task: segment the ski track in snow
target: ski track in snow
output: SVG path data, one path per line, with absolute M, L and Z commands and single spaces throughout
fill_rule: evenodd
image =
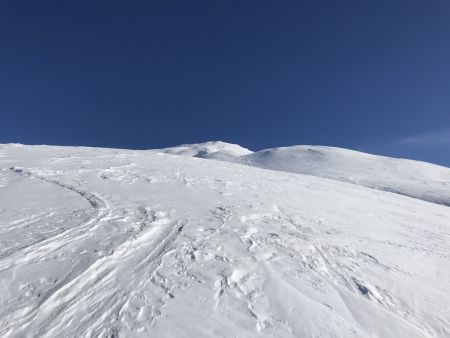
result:
M 450 208 L 405 197 L 314 177 L 270 171 L 222 162 L 147 152 L 86 148 L 6 146 L 0 147 L 0 202 L 12 206 L 0 209 L 2 232 L 11 239 L 0 242 L 0 336 L 5 337 L 127 337 L 234 336 L 325 337 L 398 336 L 423 337 L 450 336 L 450 270 Z M 41 190 L 49 200 L 35 201 Z M 29 199 L 22 191 L 32 194 Z M 52 228 L 55 222 L 62 226 Z

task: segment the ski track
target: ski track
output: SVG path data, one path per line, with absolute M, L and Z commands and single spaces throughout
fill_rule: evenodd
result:
M 172 155 L 154 155 L 140 158 L 133 154 L 107 154 L 99 157 L 95 153 L 91 156 L 67 155 L 52 159 L 52 164 L 10 166 L 9 171 L 25 179 L 35 179 L 61 188 L 61 194 L 75 194 L 87 201 L 89 218 L 79 224 L 6 253 L 0 256 L 0 276 L 7 294 L 1 299 L 4 309 L 0 311 L 0 335 L 6 337 L 102 337 L 211 335 L 228 336 L 380 336 L 404 334 L 420 337 L 450 336 L 450 319 L 443 306 L 433 311 L 433 303 L 420 293 L 428 290 L 418 284 L 419 277 L 425 280 L 434 274 L 419 276 L 420 271 L 394 257 L 408 255 L 437 265 L 450 262 L 448 247 L 450 233 L 445 224 L 450 218 L 447 208 L 386 194 L 381 196 L 398 204 L 427 209 L 436 225 L 426 228 L 418 227 L 428 218 L 419 214 L 410 226 L 391 204 L 380 199 L 379 210 L 372 215 L 363 209 L 356 217 L 343 211 L 340 219 L 334 214 L 345 207 L 328 209 L 321 204 L 332 202 L 328 184 L 335 184 L 358 201 L 362 194 L 375 198 L 365 190 L 343 184 L 293 181 L 292 176 L 216 162 L 214 171 L 209 167 L 213 161 L 180 158 Z M 393 227 L 399 238 L 390 238 L 390 233 L 367 233 L 357 228 L 347 228 L 364 219 L 377 219 L 380 225 Z M 302 207 L 288 199 L 282 203 L 270 195 L 284 196 L 295 183 L 310 195 Z M 49 213 L 44 210 L 39 213 L 22 216 L 7 225 L 11 228 L 37 223 Z M 450 286 L 443 271 L 434 273 L 442 280 L 429 295 L 435 301 L 441 297 L 450 301 L 448 294 L 439 293 Z M 325 191 L 325 200 L 309 206 L 308 199 L 314 201 L 317 188 Z M 131 191 L 137 193 L 134 199 L 116 197 Z M 114 165 L 102 165 L 106 159 L 114 159 Z M 85 168 L 73 169 L 81 160 Z M 194 325 L 194 318 L 202 318 L 203 322 Z M 8 152 L 2 151 L 0 158 L 8 157 Z M 306 213 L 298 210 L 313 210 L 318 212 Z M 426 238 L 427 242 L 419 243 L 418 238 Z M 386 327 L 376 327 L 383 321 Z
M 74 192 L 87 200 L 90 205 L 96 210 L 94 216 L 78 227 L 68 229 L 49 238 L 43 239 L 26 247 L 20 248 L 18 256 L 21 257 L 7 257 L 15 254 L 12 253 L 7 256 L 0 257 L 0 271 L 11 262 L 14 262 L 14 265 L 20 265 L 20 261 L 28 263 L 40 258 L 43 256 L 61 249 L 72 241 L 77 241 L 87 232 L 91 225 L 96 225 L 107 215 L 111 213 L 108 210 L 107 203 L 94 195 L 75 188 L 57 181 L 34 174 L 32 172 L 21 169 L 11 168 L 12 171 L 24 176 L 33 177 L 48 183 L 56 185 L 64 189 Z M 33 216 L 35 223 L 39 216 Z M 7 260 L 4 258 L 10 258 Z
M 156 269 L 160 258 L 182 230 L 184 225 L 179 222 L 174 222 L 164 217 L 164 213 L 149 211 L 143 207 L 138 207 L 136 212 L 141 214 L 140 224 L 129 231 L 130 237 L 115 248 L 112 253 L 92 262 L 81 269 L 74 269 L 70 271 L 51 289 L 44 295 L 39 295 L 39 301 L 29 310 L 16 319 L 13 325 L 5 325 L 0 334 L 7 336 L 11 334 L 15 336 L 23 330 L 29 331 L 28 323 L 35 322 L 31 331 L 36 335 L 53 337 L 63 333 L 66 325 L 65 318 L 70 317 L 76 317 L 77 310 L 87 302 L 95 304 L 106 313 L 117 316 L 127 297 L 137 286 L 125 287 L 117 274 L 117 265 L 133 266 L 133 279 L 140 280 L 144 274 L 149 274 Z M 75 193 L 85 199 L 96 212 L 87 222 L 46 239 L 21 248 L 16 252 L 0 258 L 0 272 L 4 270 L 21 268 L 43 260 L 73 243 L 79 243 L 87 236 L 104 222 L 114 218 L 112 209 L 106 200 L 102 199 L 95 194 L 84 191 L 73 186 L 35 173 L 31 170 L 11 167 L 11 171 L 22 176 L 35 178 Z M 104 328 L 95 329 L 95 323 L 91 323 L 92 316 L 79 318 L 78 324 L 85 324 L 89 321 L 89 329 L 85 333 L 81 328 L 75 332 L 89 336 L 102 334 L 106 334 Z M 160 227 L 166 226 L 159 235 L 152 229 L 144 231 L 151 224 Z M 116 324 L 112 323 L 107 329 L 109 337 L 114 335 Z M 42 314 L 52 313 L 48 318 L 42 319 Z M 150 239 L 154 249 L 149 246 L 145 239 Z M 104 324 L 104 312 L 98 326 Z M 104 293 L 98 293 L 98 289 L 108 291 Z M 23 326 L 22 330 L 12 326 Z M 39 219 L 39 214 L 31 218 Z
M 89 230 L 91 230 L 105 218 L 110 214 L 106 202 L 91 194 L 54 180 L 35 174 L 27 170 L 15 168 L 10 168 L 11 171 L 26 177 L 33 177 L 48 183 L 56 185 L 71 192 L 75 193 L 87 200 L 90 205 L 96 212 L 93 217 L 77 227 L 70 228 L 49 238 L 42 239 L 5 256 L 1 257 L 0 262 L 0 272 L 9 269 L 17 270 L 47 259 L 59 251 L 63 250 L 67 246 L 74 242 L 81 242 Z M 39 299 L 35 306 L 21 314 L 21 318 L 16 320 L 10 325 L 6 324 L 0 333 L 6 335 L 15 331 L 12 328 L 13 325 L 29 323 L 36 316 L 42 305 L 51 295 L 56 293 L 79 274 L 83 272 L 72 270 L 64 276 L 51 288 L 43 295 L 39 295 Z M 5 315 L 6 319 L 9 316 Z

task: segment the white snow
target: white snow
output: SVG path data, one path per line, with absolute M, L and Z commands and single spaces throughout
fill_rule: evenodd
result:
M 162 150 L 141 151 L 75 147 L 0 145 L 0 337 L 398 337 L 450 337 L 450 209 L 448 205 L 449 169 L 419 162 L 384 158 L 335 148 L 303 146 L 253 153 L 238 146 L 221 143 L 208 143 Z M 235 163 L 188 157 L 196 155 L 243 162 Z M 275 169 L 265 170 L 241 163 Z M 380 191 L 388 189 L 402 194 Z
M 253 153 L 240 155 L 236 154 L 217 152 L 204 153 L 201 157 L 205 158 L 236 162 L 262 168 L 317 176 L 357 184 L 376 189 L 405 195 L 444 205 L 450 206 L 450 169 L 440 166 L 424 162 L 379 156 L 340 148 L 319 146 L 293 146 L 268 149 Z M 187 150 L 183 155 L 191 154 Z
M 188 156 L 203 157 L 213 155 L 220 156 L 242 156 L 247 155 L 253 153 L 248 149 L 244 148 L 236 144 L 232 144 L 219 141 L 213 141 L 209 142 L 195 144 L 189 144 L 158 150 L 161 152 L 171 154 L 181 155 Z

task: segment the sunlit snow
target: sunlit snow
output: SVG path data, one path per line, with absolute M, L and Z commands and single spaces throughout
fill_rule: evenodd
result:
M 241 147 L 218 142 L 156 150 L 142 151 L 75 147 L 0 145 L 0 337 L 437 337 L 450 336 L 450 206 L 450 169 L 420 162 L 386 158 L 335 148 L 306 146 L 272 149 L 255 153 Z

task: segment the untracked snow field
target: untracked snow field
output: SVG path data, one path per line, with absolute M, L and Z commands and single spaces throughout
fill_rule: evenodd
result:
M 440 190 L 424 190 L 423 179 L 416 186 L 408 180 L 408 196 L 367 187 L 370 177 L 362 178 L 363 169 L 353 183 L 309 175 L 257 168 L 238 163 L 191 157 L 197 153 L 188 147 L 157 151 L 141 151 L 72 147 L 28 146 L 0 144 L 0 337 L 437 337 L 450 337 L 450 207 L 433 201 L 447 201 L 449 182 L 439 182 Z M 233 146 L 231 156 L 253 156 Z M 385 180 L 378 177 L 376 188 Z

